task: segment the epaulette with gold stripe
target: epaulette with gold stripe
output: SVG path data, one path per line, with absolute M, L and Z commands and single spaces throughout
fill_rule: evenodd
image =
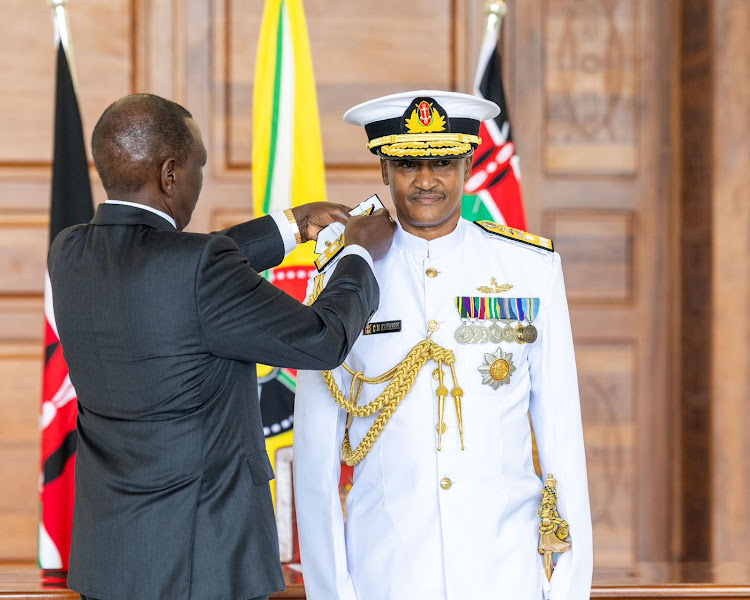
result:
M 345 247 L 344 236 L 343 234 L 329 245 L 323 253 L 316 258 L 314 262 L 318 272 L 322 272 L 325 268 Z
M 480 220 L 473 223 L 488 233 L 489 233 L 545 250 L 550 252 L 554 251 L 552 240 L 514 228 L 503 225 L 487 220 Z

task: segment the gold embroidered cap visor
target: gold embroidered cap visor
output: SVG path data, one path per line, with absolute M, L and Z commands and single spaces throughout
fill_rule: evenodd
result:
M 344 118 L 347 123 L 364 127 L 368 137 L 367 149 L 386 160 L 458 158 L 469 156 L 480 143 L 479 130 L 481 121 L 496 117 L 501 110 L 495 103 L 472 95 L 434 90 L 420 90 L 381 97 L 353 107 L 345 113 Z

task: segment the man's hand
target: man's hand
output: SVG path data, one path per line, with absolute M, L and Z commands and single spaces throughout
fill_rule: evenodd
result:
M 291 209 L 299 229 L 302 243 L 312 240 L 316 240 L 319 232 L 327 226 L 336 221 L 345 224 L 350 217 L 349 212 L 351 209 L 343 205 L 327 202 L 312 202 Z
M 396 224 L 387 209 L 383 208 L 376 211 L 370 216 L 353 216 L 348 219 L 344 233 L 345 243 L 349 245 L 360 245 L 368 251 L 374 260 L 382 259 L 389 251 L 396 228 Z

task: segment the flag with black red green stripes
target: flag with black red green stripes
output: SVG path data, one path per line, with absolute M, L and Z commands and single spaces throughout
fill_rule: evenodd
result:
M 45 329 L 45 350 L 40 423 L 41 431 L 41 499 L 39 530 L 39 566 L 45 569 L 67 570 L 73 517 L 75 453 L 76 449 L 77 396 L 70 379 L 59 338 L 54 315 L 49 275 L 46 273 L 44 301 Z M 50 214 L 50 243 L 60 231 L 73 225 L 88 222 L 93 216 L 93 203 L 80 114 L 69 60 L 66 29 L 60 33 L 58 20 L 58 36 L 53 172 Z
M 495 102 L 501 109 L 498 116 L 481 124 L 480 131 L 481 144 L 474 153 L 472 175 L 465 185 L 461 216 L 469 220 L 489 220 L 523 230 L 527 228 L 520 186 L 520 174 L 519 161 L 512 138 L 510 121 L 502 79 L 502 69 L 499 44 L 499 24 L 493 28 L 488 28 L 480 51 L 474 89 L 475 95 Z

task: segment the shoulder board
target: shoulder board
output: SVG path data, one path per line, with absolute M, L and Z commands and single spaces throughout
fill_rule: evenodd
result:
M 319 273 L 323 271 L 343 249 L 345 245 L 343 233 L 340 237 L 335 240 L 327 247 L 325 251 L 316 258 L 314 263 Z
M 491 234 L 539 248 L 550 252 L 554 251 L 553 243 L 551 239 L 546 238 L 520 230 L 486 220 L 474 221 L 474 223 L 483 230 Z

